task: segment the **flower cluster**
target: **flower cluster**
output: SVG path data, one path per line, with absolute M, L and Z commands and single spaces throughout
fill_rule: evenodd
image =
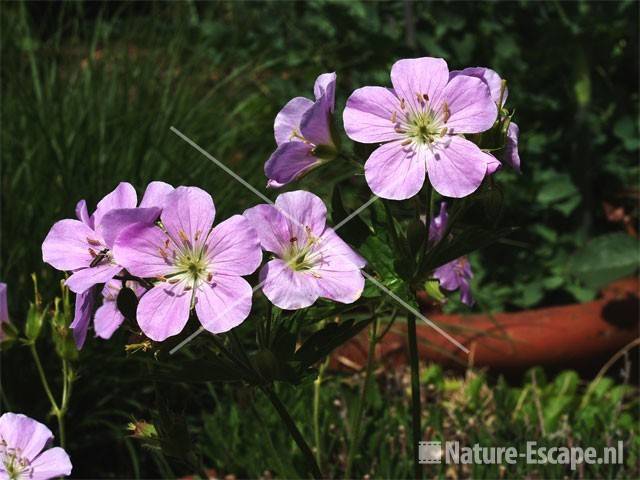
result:
M 326 224 L 327 209 L 320 198 L 307 191 L 294 191 L 281 194 L 273 204 L 257 205 L 214 226 L 215 206 L 211 195 L 196 187 L 174 187 L 162 182 L 151 182 L 139 204 L 134 187 L 124 182 L 100 201 L 91 216 L 83 199 L 76 205 L 76 219 L 61 220 L 52 227 L 42 246 L 43 260 L 58 269 L 71 273 L 65 284 L 77 295 L 74 321 L 71 325 L 78 348 L 84 344 L 92 317 L 95 334 L 107 340 L 125 320 L 116 300 L 125 286 L 138 300 L 135 315 L 140 329 L 149 338 L 158 342 L 181 332 L 194 313 L 204 329 L 217 334 L 233 329 L 250 315 L 254 290 L 261 288 L 268 300 L 281 309 L 307 308 L 321 298 L 344 303 L 354 303 L 363 293 L 365 261 Z M 426 57 L 396 61 L 390 72 L 392 88 L 373 86 L 359 88 L 349 96 L 343 114 L 345 132 L 354 141 L 377 145 L 363 166 L 366 181 L 373 193 L 387 199 L 403 200 L 418 194 L 427 180 L 441 196 L 460 198 L 472 193 L 505 162 L 519 171 L 518 128 L 504 106 L 508 93 L 505 83 L 494 70 L 477 67 L 451 72 L 443 59 Z M 264 165 L 269 187 L 283 187 L 339 155 L 340 143 L 334 129 L 336 73 L 323 73 L 315 80 L 313 100 L 302 97 L 292 98 L 275 117 L 274 130 L 277 148 Z M 432 274 L 446 291 L 460 289 L 463 303 L 472 304 L 469 283 L 472 273 L 465 257 L 437 268 Z M 430 244 L 441 241 L 447 225 L 446 203 L 442 202 L 440 214 L 431 220 L 428 233 Z M 502 137 L 497 148 L 482 148 L 481 133 L 491 131 L 488 137 Z M 258 286 L 254 288 L 243 278 L 260 269 Z M 263 266 L 263 250 L 269 257 Z
M 83 346 L 92 315 L 96 335 L 107 340 L 125 320 L 117 305 L 117 297 L 123 286 L 131 289 L 139 299 L 135 316 L 142 332 L 152 340 L 161 341 L 182 331 L 193 311 L 205 329 L 213 333 L 226 332 L 243 322 L 251 312 L 253 288 L 243 277 L 252 274 L 262 263 L 262 249 L 274 253 L 278 258 L 267 262 L 260 273 L 260 284 L 267 298 L 280 308 L 295 309 L 311 306 L 319 297 L 349 304 L 359 299 L 365 282 L 360 271 L 365 262 L 325 224 L 327 210 L 319 197 L 304 191 L 281 194 L 274 205 L 259 205 L 225 220 L 214 227 L 215 207 L 212 197 L 200 188 L 183 186 L 175 188 L 160 182 L 151 182 L 138 208 L 135 191 L 129 183 L 123 183 L 99 202 L 95 213 L 89 217 L 84 200 L 77 207 L 78 220 L 62 220 L 53 225 L 43 244 L 43 260 L 56 268 L 72 272 L 66 283 L 77 294 L 75 317 L 71 325 L 78 348 Z M 102 304 L 95 312 L 97 284 L 105 284 L 101 290 Z
M 22 414 L 4 413 L 0 418 L 0 478 L 13 480 L 20 479 L 46 480 L 62 476 L 70 475 L 72 467 L 68 454 L 60 446 L 44 450 L 53 438 L 52 432 L 44 425 Z

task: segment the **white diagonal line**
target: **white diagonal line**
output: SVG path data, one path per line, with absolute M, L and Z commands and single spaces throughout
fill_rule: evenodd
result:
M 468 355 L 469 350 L 436 324 L 427 318 L 414 308 L 403 300 L 364 270 L 360 272 L 375 285 L 390 296 L 406 309 L 417 317 L 424 321 L 428 325 Z
M 234 172 L 173 126 L 169 129 L 243 185 L 259 197 L 273 206 L 288 219 L 300 227 L 304 228 L 304 226 L 285 211 L 279 208 L 274 202 L 259 191 Z M 360 272 L 375 285 L 386 293 L 408 310 L 422 320 L 455 345 L 467 354 L 469 350 L 452 337 L 435 323 L 428 319 L 415 309 L 363 270 Z M 379 198 L 375 195 L 364 204 L 349 215 L 335 226 L 333 230 L 336 231 L 340 228 Z M 200 326 L 196 331 L 191 334 L 171 350 L 169 354 L 173 354 L 206 330 Z M 252 289 L 252 294 L 262 287 L 266 282 L 266 278 Z M 234 303 L 220 315 L 223 316 L 241 302 L 239 301 Z M 294 257 L 293 262 L 298 257 Z
M 263 200 L 272 205 L 274 202 L 242 178 L 221 162 L 207 152 L 197 144 L 173 126 L 171 125 L 170 130 L 181 138 L 228 174 Z
M 335 232 L 354 217 L 367 208 L 375 201 L 379 199 L 379 197 L 375 195 L 366 202 L 366 203 L 361 206 L 341 221 L 333 228 Z

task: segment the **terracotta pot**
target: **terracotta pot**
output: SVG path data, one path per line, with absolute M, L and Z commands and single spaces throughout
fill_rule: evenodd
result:
M 520 370 L 536 365 L 566 368 L 576 368 L 611 355 L 640 335 L 638 290 L 640 285 L 636 277 L 615 282 L 604 290 L 599 300 L 585 303 L 536 309 L 512 313 L 465 315 L 449 315 L 425 311 L 426 316 L 439 325 L 470 350 L 469 356 L 427 325 L 418 325 L 419 352 L 422 359 L 437 362 L 446 366 L 465 367 L 469 365 L 493 367 L 502 370 Z M 407 361 L 406 346 L 406 325 L 398 322 L 378 345 L 376 354 L 384 363 L 393 364 Z M 332 365 L 337 368 L 359 369 L 366 363 L 368 335 L 366 331 L 335 351 L 332 360 Z

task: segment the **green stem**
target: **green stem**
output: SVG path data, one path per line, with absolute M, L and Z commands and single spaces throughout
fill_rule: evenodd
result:
M 289 431 L 297 445 L 300 449 L 305 457 L 308 468 L 315 479 L 321 479 L 322 475 L 312 451 L 304 439 L 304 438 L 291 417 L 286 408 L 274 391 L 269 387 L 260 387 L 263 392 L 271 402 Z
M 422 441 L 421 434 L 421 405 L 419 375 L 419 364 L 417 344 L 416 321 L 414 315 L 409 315 L 407 328 L 408 336 L 409 350 L 411 373 L 411 397 L 412 425 L 412 437 L 414 464 L 414 478 L 418 479 L 422 478 L 422 470 L 418 456 L 418 442 Z
M 30 348 L 39 376 L 47 397 L 51 405 L 53 413 L 56 417 L 58 425 L 60 447 L 65 448 L 65 429 L 64 418 L 66 407 L 66 401 L 68 397 L 66 384 L 67 380 L 67 374 L 65 364 L 63 362 L 63 403 L 62 408 L 58 406 L 52 392 L 40 359 L 35 343 L 31 343 Z
M 373 370 L 375 353 L 375 348 L 377 341 L 377 318 L 375 318 L 371 326 L 369 341 L 369 346 L 365 376 L 360 395 L 356 408 L 354 423 L 352 427 L 352 432 L 345 474 L 345 479 L 352 478 L 352 468 L 355 457 L 355 452 L 357 451 L 360 439 L 360 434 L 363 414 L 365 410 L 366 396 Z
M 322 464 L 322 452 L 321 445 L 320 422 L 320 394 L 324 371 L 328 364 L 328 359 L 322 362 L 319 368 L 318 376 L 314 382 L 313 418 L 314 430 L 314 436 L 316 452 L 316 462 L 320 467 Z

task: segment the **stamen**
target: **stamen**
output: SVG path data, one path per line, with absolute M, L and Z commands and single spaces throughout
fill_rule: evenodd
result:
M 402 134 L 406 133 L 406 130 L 405 130 L 400 127 L 396 126 L 394 129 L 396 133 Z
M 87 237 L 86 239 L 89 244 L 95 246 L 100 246 L 102 245 L 100 241 Z
M 94 258 L 97 257 L 98 254 L 91 248 L 88 249 L 90 255 Z
M 407 139 L 401 143 L 402 146 L 406 146 L 412 143 L 412 140 L 411 139 Z
M 290 243 L 294 243 L 297 242 L 298 238 L 297 240 L 297 237 L 291 237 L 290 239 Z
M 424 93 L 422 95 L 424 99 L 425 102 L 428 102 L 429 101 L 429 97 L 428 94 Z
M 171 284 L 177 284 L 180 280 L 175 278 L 173 279 L 168 280 L 168 283 Z
M 445 123 L 449 120 L 451 113 L 449 109 L 448 105 L 445 101 L 443 104 L 442 110 L 444 115 L 443 119 Z
M 400 103 L 400 107 L 403 111 L 405 108 L 405 100 L 406 99 L 402 98 Z
M 391 117 L 391 122 L 395 124 L 397 119 L 397 111 L 394 110 Z
M 211 272 L 209 272 L 207 276 L 207 283 L 210 283 L 212 279 L 213 276 Z
M 180 238 L 183 242 L 188 242 L 189 240 L 183 229 L 179 230 L 178 234 Z

